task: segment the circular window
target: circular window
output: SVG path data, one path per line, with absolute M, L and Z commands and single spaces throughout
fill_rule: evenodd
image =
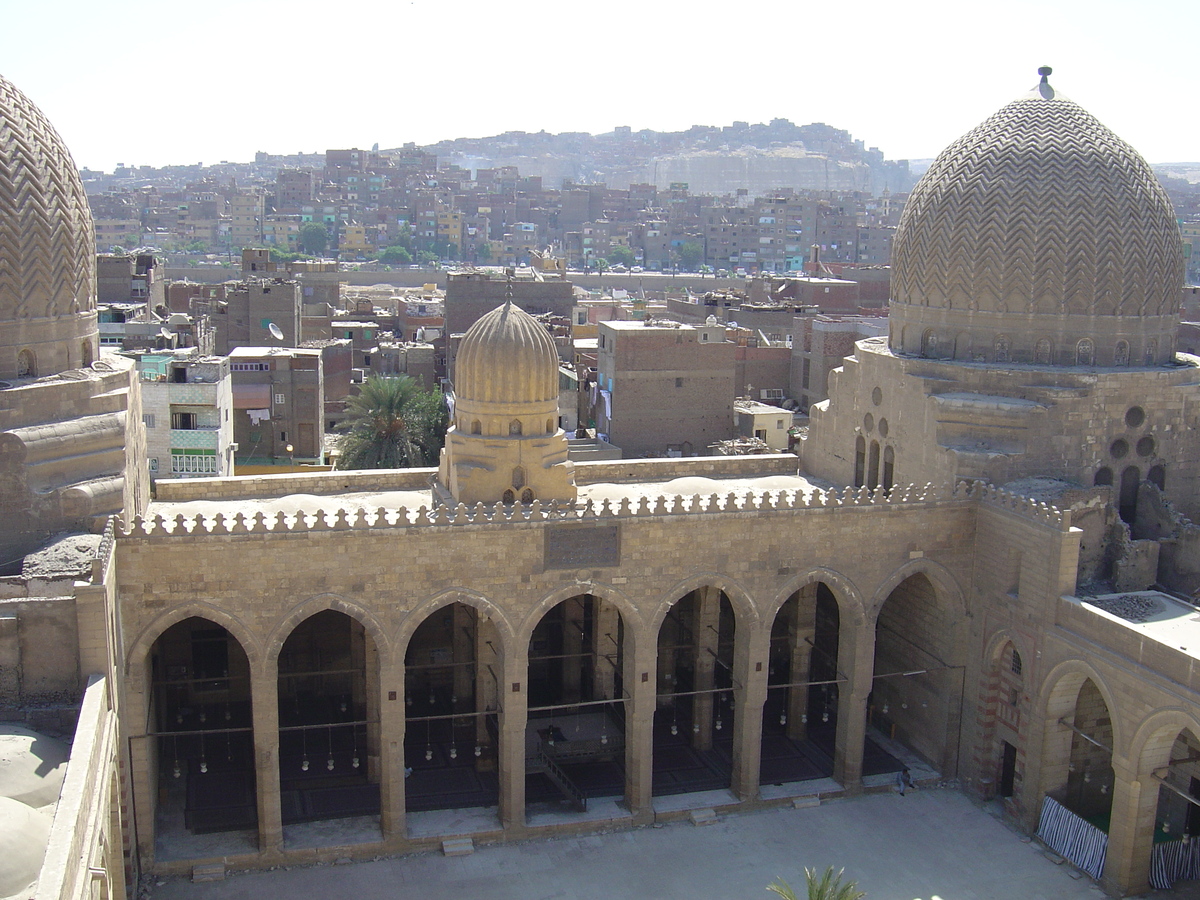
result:
M 1125 416 L 1125 423 L 1130 428 L 1138 428 L 1145 422 L 1145 413 L 1143 409 L 1137 405 L 1129 409 Z
M 872 414 L 868 413 L 864 416 L 863 423 L 863 428 L 866 433 L 870 433 L 874 428 L 874 419 Z
M 875 387 L 872 392 L 872 401 L 875 406 L 879 406 L 882 401 L 882 392 L 879 387 Z
M 1110 454 L 1115 459 L 1122 459 L 1129 453 L 1129 445 L 1124 439 L 1116 439 L 1110 446 Z
M 1150 436 L 1144 436 L 1136 443 L 1136 451 L 1139 456 L 1144 457 L 1149 457 L 1154 454 L 1156 447 L 1154 439 Z
M 886 438 L 889 432 L 889 426 L 886 418 L 881 418 L 879 422 L 879 432 L 881 437 Z

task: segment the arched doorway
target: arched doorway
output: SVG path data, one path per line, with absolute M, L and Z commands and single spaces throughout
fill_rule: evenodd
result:
M 405 656 L 405 728 L 406 808 L 409 812 L 499 806 L 498 750 L 499 746 L 498 681 L 501 668 L 501 643 L 495 624 L 471 605 L 455 602 L 435 610 L 420 623 L 409 641 Z
M 323 610 L 300 622 L 284 642 L 278 659 L 279 757 L 282 819 L 283 825 L 380 813 L 378 727 L 378 652 L 361 623 L 338 610 Z
M 956 774 L 958 725 L 961 714 L 963 668 L 957 664 L 955 632 L 959 622 L 938 598 L 938 590 L 924 573 L 916 573 L 903 580 L 889 595 L 877 617 L 872 692 L 869 708 L 870 724 L 863 766 L 864 775 L 895 771 L 902 767 L 923 766 L 948 777 Z
M 983 766 L 980 772 L 980 793 L 986 799 L 996 796 L 1006 799 L 1016 798 L 1022 785 L 1023 761 L 1019 750 L 1023 745 L 1023 728 L 1025 724 L 1025 661 L 1013 642 L 1006 639 L 992 656 L 982 701 L 983 712 L 979 756 Z
M 657 639 L 657 701 L 653 732 L 653 793 L 659 796 L 725 788 L 731 784 L 734 705 L 732 679 L 735 632 L 735 617 L 728 597 L 717 587 L 705 587 L 689 592 L 673 604 L 660 627 Z
M 161 841 L 180 829 L 192 834 L 254 830 L 258 822 L 250 692 L 250 673 L 246 652 L 227 629 L 209 620 L 193 616 L 166 629 L 150 650 L 150 699 L 149 722 L 153 723 L 157 771 L 151 770 L 151 784 L 157 783 L 158 801 L 156 832 Z
M 529 705 L 526 735 L 526 802 L 529 815 L 564 805 L 582 811 L 591 798 L 623 796 L 625 789 L 625 710 L 622 671 L 624 663 L 624 623 L 616 606 L 592 595 L 580 595 L 560 602 L 545 614 L 534 629 L 529 646 Z
M 768 689 L 763 711 L 761 746 L 760 783 L 776 785 L 830 776 L 833 770 L 833 754 L 837 723 L 839 614 L 835 595 L 825 583 L 818 582 L 806 586 L 793 594 L 781 607 L 772 625 L 768 666 Z

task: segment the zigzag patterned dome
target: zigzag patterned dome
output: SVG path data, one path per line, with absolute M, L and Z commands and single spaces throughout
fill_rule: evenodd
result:
M 455 385 L 456 403 L 461 408 L 466 404 L 479 409 L 512 405 L 558 403 L 558 358 L 553 342 L 545 328 L 524 310 L 508 301 L 480 318 L 465 332 L 455 359 Z
M 1012 102 L 944 150 L 915 187 L 904 210 L 893 246 L 890 344 L 893 350 L 930 357 L 982 362 L 1117 366 L 1163 364 L 1173 357 L 1184 272 L 1180 234 L 1169 199 L 1144 159 L 1087 111 L 1050 87 L 1045 66 L 1038 87 Z
M 98 344 L 95 290 L 95 246 L 92 217 L 81 179 L 66 145 L 38 108 L 8 81 L 0 76 L 0 379 L 43 376 L 91 363 Z

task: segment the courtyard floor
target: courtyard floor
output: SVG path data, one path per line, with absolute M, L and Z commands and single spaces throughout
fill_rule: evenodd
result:
M 224 881 L 196 884 L 182 877 L 149 881 L 151 900 L 392 900 L 398 896 L 428 900 L 592 900 L 682 898 L 689 900 L 751 900 L 769 897 L 764 887 L 779 876 L 803 894 L 803 867 L 843 867 L 871 900 L 1011 900 L 1015 898 L 1066 900 L 1102 897 L 1099 888 L 1066 864 L 1053 864 L 1036 842 L 1029 842 L 999 818 L 995 809 L 975 804 L 957 791 L 932 788 L 913 791 L 903 797 L 891 792 L 829 802 L 815 808 L 770 810 L 724 817 L 718 824 L 698 827 L 686 822 L 591 836 L 480 846 L 473 855 L 449 858 L 433 853 L 351 864 L 287 868 L 231 874 Z M 1154 897 L 1187 896 L 1200 885 L 1192 881 Z

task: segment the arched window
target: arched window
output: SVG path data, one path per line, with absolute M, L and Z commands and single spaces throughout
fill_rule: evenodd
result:
M 1113 473 L 1111 469 L 1107 467 L 1101 467 L 1094 475 L 1094 486 L 1111 486 L 1113 483 Z
M 36 377 L 37 373 L 36 368 L 36 358 L 34 352 L 28 349 L 24 349 L 19 352 L 17 360 L 17 377 Z
M 552 434 L 556 431 L 555 425 L 553 419 L 548 419 L 546 423 L 546 434 Z
M 1129 362 L 1130 347 L 1127 341 L 1121 340 L 1116 343 L 1114 351 L 1114 366 L 1127 366 Z
M 882 485 L 885 493 L 889 493 L 894 483 L 894 448 L 890 445 L 885 447 L 883 458 L 883 476 Z
M 1122 473 L 1118 503 L 1120 517 L 1126 523 L 1133 524 L 1136 518 L 1138 491 L 1140 480 L 1140 473 L 1138 468 L 1134 466 L 1128 466 Z
M 1085 366 L 1091 366 L 1094 362 L 1094 345 L 1091 340 L 1085 338 L 1078 342 L 1076 348 L 1076 365 Z
M 921 356 L 928 358 L 936 358 L 938 355 L 938 337 L 935 331 L 931 329 L 925 332 L 922 337 L 922 341 Z
M 476 435 L 481 435 L 481 424 L 480 420 L 473 420 L 471 427 L 471 434 Z
M 1050 340 L 1046 339 L 1039 339 L 1035 345 L 1035 362 L 1039 364 L 1051 364 L 1053 353 L 1053 346 Z
M 1147 342 L 1145 352 L 1145 365 L 1150 366 L 1157 364 L 1158 349 L 1156 340 L 1152 339 Z
M 1161 490 L 1165 490 L 1165 465 L 1158 464 L 1151 467 L 1147 474 L 1147 480 L 1156 485 Z
M 865 479 L 866 445 L 864 437 L 860 436 L 856 438 L 855 451 L 855 470 L 854 483 L 855 487 L 860 487 L 864 485 Z
M 81 366 L 86 367 L 91 365 L 93 361 L 91 341 L 84 340 L 81 345 Z
M 512 486 L 518 490 L 524 487 L 526 483 L 526 476 L 524 468 L 520 466 L 518 466 L 513 469 L 512 478 Z
M 526 504 L 534 502 L 534 494 L 531 488 L 526 488 L 522 491 L 521 498 L 521 502 Z
M 514 491 L 510 489 L 506 489 L 503 493 L 502 498 L 503 503 L 508 504 L 513 504 L 515 497 Z
M 880 446 L 877 441 L 870 442 L 869 457 L 869 461 L 867 487 L 874 492 L 879 483 Z
M 509 432 L 510 436 L 518 436 L 522 435 L 522 425 L 519 419 L 515 419 L 509 422 Z
M 1010 341 L 1008 337 L 1004 335 L 998 335 L 994 341 L 994 360 L 998 363 L 1006 363 L 1010 361 Z

